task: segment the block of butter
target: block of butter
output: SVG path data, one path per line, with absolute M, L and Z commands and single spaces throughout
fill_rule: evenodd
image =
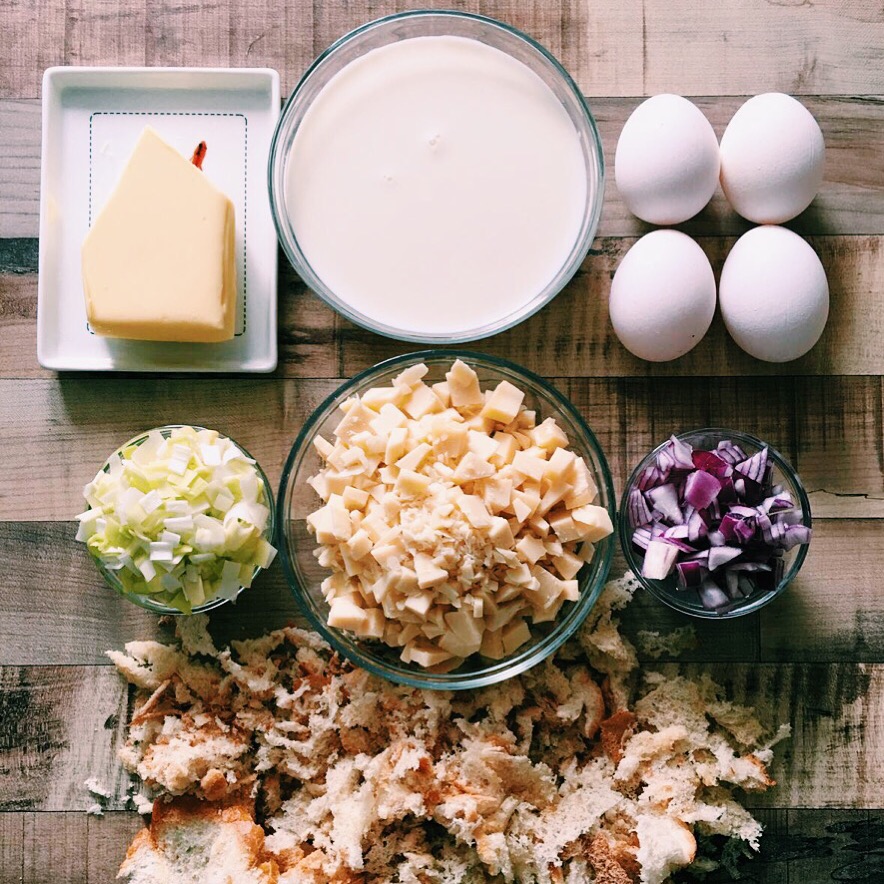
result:
M 235 327 L 236 281 L 234 254 L 234 208 L 231 200 L 211 183 L 204 173 L 147 127 L 143 132 L 114 192 L 96 219 L 82 247 L 82 271 L 88 322 L 96 333 L 112 337 L 156 341 L 214 342 L 232 339 Z

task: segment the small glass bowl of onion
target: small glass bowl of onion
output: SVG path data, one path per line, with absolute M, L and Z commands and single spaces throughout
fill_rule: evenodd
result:
M 802 567 L 808 551 L 812 518 L 809 500 L 798 475 L 786 459 L 769 444 L 749 434 L 723 428 L 706 428 L 674 435 L 650 452 L 632 472 L 622 497 L 618 523 L 621 546 L 628 565 L 645 589 L 660 601 L 681 612 L 700 618 L 721 619 L 741 616 L 762 608 L 783 592 Z
M 270 482 L 258 463 L 238 442 L 214 430 L 188 425 L 164 425 L 138 434 L 117 449 L 83 490 L 89 508 L 77 516 L 79 527 L 76 539 L 84 543 L 106 582 L 125 598 L 154 613 L 178 615 L 206 612 L 236 598 L 275 557 L 275 507 Z

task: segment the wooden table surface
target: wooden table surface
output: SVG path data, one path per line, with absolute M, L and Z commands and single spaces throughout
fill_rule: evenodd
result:
M 748 800 L 768 826 L 760 858 L 746 868 L 746 880 L 760 882 L 884 881 L 884 426 L 884 8 L 878 0 L 736 0 L 696 3 L 685 0 L 490 0 L 444 4 L 492 15 L 526 31 L 558 55 L 590 100 L 611 166 L 619 129 L 642 96 L 669 91 L 695 98 L 719 134 L 747 95 L 776 90 L 799 95 L 822 125 L 827 145 L 826 182 L 811 208 L 789 225 L 811 240 L 829 274 L 832 310 L 826 334 L 810 355 L 782 367 L 756 362 L 734 347 L 717 316 L 709 335 L 690 355 L 672 363 L 652 366 L 630 357 L 611 333 L 607 315 L 608 284 L 619 259 L 646 227 L 627 213 L 609 175 L 601 228 L 580 273 L 552 304 L 521 326 L 475 347 L 507 356 L 550 378 L 584 412 L 608 455 L 618 492 L 635 461 L 669 433 L 705 425 L 733 426 L 767 438 L 791 459 L 811 493 L 815 536 L 803 571 L 787 593 L 761 613 L 728 623 L 697 623 L 698 647 L 680 658 L 686 670 L 711 669 L 733 695 L 793 724 L 794 736 L 777 753 L 774 791 Z M 140 819 L 124 809 L 127 780 L 116 760 L 126 714 L 128 693 L 102 652 L 158 632 L 156 619 L 108 591 L 73 535 L 83 485 L 115 445 L 148 426 L 179 421 L 218 427 L 253 451 L 274 482 L 296 432 L 313 407 L 345 377 L 407 347 L 354 327 L 325 308 L 280 259 L 280 365 L 272 377 L 187 377 L 49 374 L 35 362 L 41 75 L 50 64 L 268 66 L 279 70 L 285 96 L 315 55 L 348 29 L 398 8 L 375 0 L 181 3 L 176 0 L 6 0 L 0 4 L 0 733 L 0 882 L 109 882 Z M 239 635 L 281 624 L 297 613 L 277 565 L 240 604 L 215 614 L 219 632 Z M 737 234 L 748 228 L 717 194 L 710 207 L 682 228 L 697 237 L 717 270 Z M 686 621 L 645 596 L 626 612 L 626 631 L 668 630 Z M 103 819 L 84 813 L 92 801 L 82 784 L 93 775 L 113 792 Z

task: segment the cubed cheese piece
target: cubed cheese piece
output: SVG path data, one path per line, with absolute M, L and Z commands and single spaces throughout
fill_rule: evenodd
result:
M 491 526 L 488 532 L 489 539 L 493 542 L 498 549 L 508 549 L 512 548 L 515 542 L 512 530 L 506 519 L 495 515 L 491 520 Z
M 604 507 L 588 504 L 570 511 L 571 518 L 580 525 L 584 527 L 579 538 L 594 543 L 613 533 L 613 525 L 608 511 Z
M 142 133 L 113 193 L 98 215 L 82 246 L 82 271 L 87 319 L 95 333 L 112 337 L 155 341 L 216 342 L 232 339 L 235 329 L 237 290 L 235 266 L 235 228 L 233 203 L 195 166 L 148 127 Z
M 519 413 L 525 393 L 504 379 L 497 386 L 485 404 L 481 412 L 481 416 L 500 423 L 507 424 L 514 420 Z
M 551 417 L 546 419 L 539 425 L 532 429 L 528 432 L 533 444 L 546 450 L 551 452 L 558 448 L 567 448 L 569 441 L 564 431 L 558 425 L 554 418 Z
M 373 419 L 370 424 L 372 431 L 380 435 L 388 435 L 390 431 L 397 427 L 404 427 L 408 422 L 407 416 L 395 405 L 391 403 L 387 403 L 382 406 L 379 413 L 373 416 Z
M 340 541 L 345 541 L 349 540 L 352 534 L 352 524 L 349 517 L 349 512 L 346 507 L 343 499 L 340 495 L 332 494 L 329 499 L 327 506 L 331 515 L 331 526 L 332 532 L 335 538 Z
M 446 378 L 449 388 L 451 403 L 455 408 L 464 408 L 472 406 L 481 406 L 484 402 L 484 398 L 480 389 L 478 378 L 474 370 L 458 358 L 453 364 L 451 369 L 446 374 Z
M 422 589 L 427 589 L 444 583 L 448 578 L 448 572 L 436 566 L 430 556 L 424 553 L 414 553 L 414 570 L 417 576 L 418 586 Z
M 365 610 L 356 603 L 353 595 L 335 598 L 331 601 L 328 619 L 329 626 L 358 633 L 368 630 L 369 621 Z
M 413 449 L 394 463 L 401 470 L 412 470 L 416 471 L 431 452 L 431 447 L 426 443 L 421 443 L 413 448 Z
M 356 631 L 360 636 L 366 638 L 382 639 L 384 634 L 385 625 L 386 619 L 383 612 L 380 608 L 370 608 L 365 611 L 365 625 L 362 631 Z
M 481 655 L 494 660 L 499 660 L 506 656 L 503 646 L 501 630 L 486 630 L 483 634 L 482 641 L 479 651 Z
M 388 465 L 396 463 L 406 452 L 408 433 L 407 429 L 403 427 L 392 428 L 387 438 L 383 460 Z
M 435 394 L 444 408 L 448 408 L 451 404 L 451 396 L 449 386 L 447 381 L 438 383 L 432 385 L 432 389 Z
M 416 421 L 427 414 L 441 412 L 443 407 L 438 398 L 431 388 L 422 383 L 418 382 L 402 405 L 403 410 Z
M 545 466 L 544 477 L 549 483 L 551 487 L 557 487 L 566 482 L 570 482 L 572 478 L 572 468 L 576 457 L 572 452 L 562 448 L 556 448 L 551 455 Z
M 591 503 L 596 499 L 598 491 L 595 483 L 583 458 L 577 458 L 573 466 L 572 485 L 569 493 L 564 499 L 565 506 L 570 510 Z
M 582 559 L 570 552 L 564 551 L 562 555 L 553 558 L 553 563 L 560 576 L 566 580 L 570 580 L 577 575 L 584 563 Z
M 477 529 L 488 529 L 492 524 L 492 518 L 488 512 L 483 500 L 479 497 L 475 495 L 471 495 L 461 494 L 456 501 L 458 507 L 464 514 L 472 526 Z
M 464 484 L 468 482 L 489 477 L 496 473 L 496 468 L 486 460 L 484 460 L 472 452 L 468 451 L 461 460 L 455 471 L 453 479 L 457 484 Z
M 417 363 L 405 369 L 393 379 L 393 385 L 396 387 L 403 387 L 414 388 L 418 386 L 429 370 L 425 363 Z
M 496 453 L 499 443 L 493 438 L 484 433 L 481 433 L 474 430 L 468 430 L 468 449 L 484 460 L 489 460 Z
M 403 609 L 417 615 L 421 620 L 425 619 L 429 611 L 433 604 L 434 598 L 432 593 L 428 591 L 409 596 L 404 600 Z
M 521 559 L 533 565 L 539 560 L 546 555 L 546 551 L 543 541 L 534 535 L 526 534 L 517 541 L 515 547 Z
M 536 608 L 546 608 L 563 594 L 564 588 L 561 580 L 537 564 L 532 569 L 532 573 L 538 582 L 538 588 L 527 596 L 529 603 Z
M 347 548 L 353 560 L 357 562 L 365 556 L 371 551 L 373 544 L 371 539 L 365 530 L 359 528 L 346 543 Z
M 483 620 L 475 618 L 466 610 L 462 609 L 445 615 L 444 619 L 449 631 L 438 640 L 439 645 L 456 657 L 468 657 L 480 649 L 484 624 Z
M 365 507 L 369 498 L 369 493 L 366 491 L 350 485 L 343 489 L 342 495 L 345 506 L 349 509 L 361 509 Z
M 372 421 L 377 418 L 377 414 L 357 400 L 347 410 L 345 416 L 334 431 L 336 437 L 344 443 L 349 443 L 353 436 L 358 433 L 367 431 L 370 427 Z M 346 466 L 345 461 L 339 461 L 340 466 Z M 346 452 L 340 452 L 339 457 L 343 457 Z
M 576 523 L 567 511 L 558 511 L 549 515 L 548 523 L 559 539 L 564 543 L 582 539 L 587 526 Z
M 524 476 L 539 482 L 544 475 L 547 464 L 546 459 L 533 454 L 528 450 L 523 450 L 515 453 L 512 463 L 513 468 Z
M 379 387 L 372 388 L 364 392 L 361 397 L 363 404 L 377 412 L 386 404 L 400 404 L 408 393 L 401 388 L 397 387 Z
M 314 438 L 313 443 L 314 447 L 319 455 L 325 460 L 327 460 L 334 447 L 331 442 L 327 440 L 323 437 L 318 435 Z
M 520 449 L 516 438 L 511 434 L 498 432 L 493 435 L 493 440 L 497 443 L 497 447 L 493 455 L 489 458 L 496 466 L 500 467 L 512 463 L 516 453 Z
M 431 481 L 429 477 L 411 470 L 402 470 L 399 475 L 396 481 L 395 487 L 397 491 L 402 497 L 412 497 L 421 495 L 426 493 Z
M 446 651 L 439 648 L 427 641 L 419 638 L 415 638 L 408 644 L 403 652 L 402 658 L 405 659 L 405 651 L 408 652 L 409 661 L 425 668 L 432 668 L 451 659 L 452 655 Z
M 503 479 L 499 477 L 490 477 L 482 483 L 482 495 L 489 512 L 496 514 L 503 510 L 509 510 L 512 502 L 513 484 L 510 479 Z
M 507 656 L 513 653 L 520 647 L 530 640 L 530 630 L 525 620 L 520 618 L 503 627 L 501 634 L 501 639 L 504 652 Z

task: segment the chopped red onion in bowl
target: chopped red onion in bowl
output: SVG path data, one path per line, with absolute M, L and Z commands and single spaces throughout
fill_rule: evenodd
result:
M 672 437 L 648 456 L 636 469 L 623 498 L 620 533 L 627 560 L 653 594 L 677 608 L 699 616 L 733 616 L 756 609 L 784 588 L 803 562 L 812 533 L 809 502 L 797 476 L 781 455 L 764 443 L 744 434 L 728 431 L 704 430 Z

